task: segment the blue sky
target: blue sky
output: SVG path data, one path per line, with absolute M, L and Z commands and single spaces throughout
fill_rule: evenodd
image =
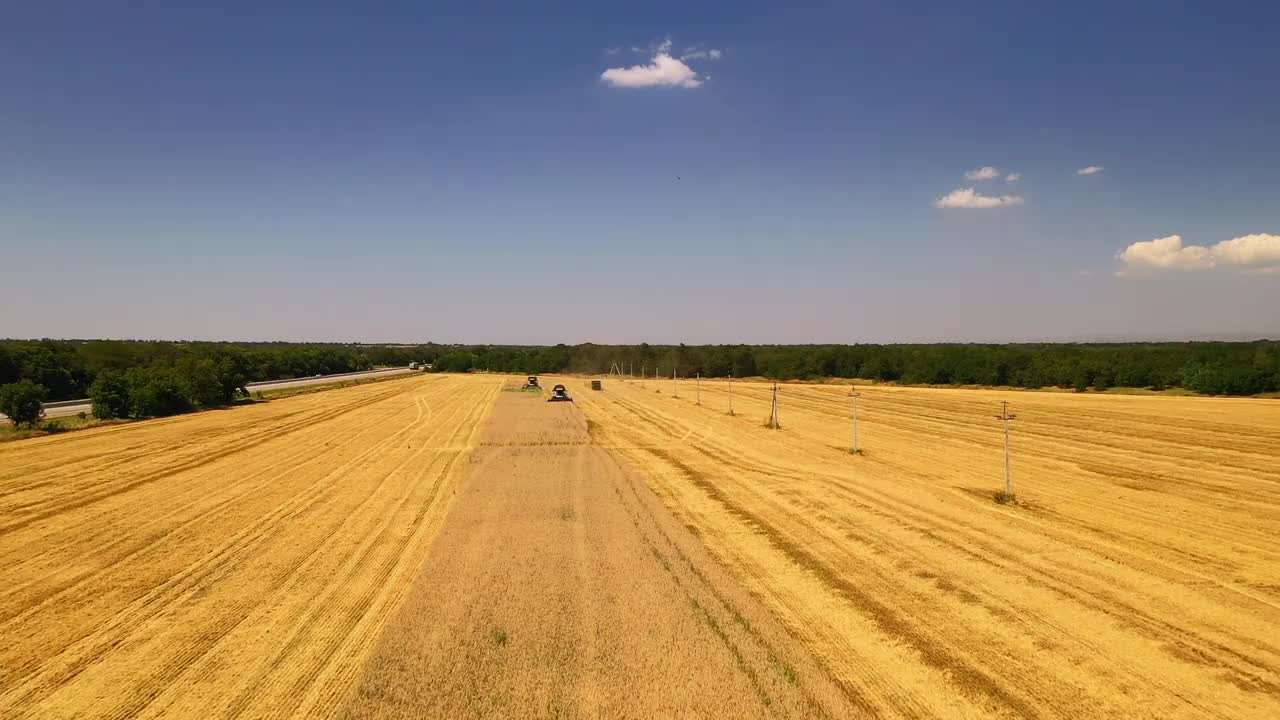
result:
M 10 6 L 0 33 L 0 280 L 9 299 L 0 306 L 0 336 L 503 342 L 811 342 L 1280 337 L 1280 56 L 1274 51 L 1280 8 L 1271 3 L 1074 3 L 1050 10 L 1027 3 L 600 4 L 472 3 L 169 3 L 49 2 Z M 997 177 L 971 180 L 965 174 L 989 165 Z

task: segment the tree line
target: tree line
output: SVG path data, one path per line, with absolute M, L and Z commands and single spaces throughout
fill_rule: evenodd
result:
M 1010 386 L 1032 389 L 1054 387 L 1083 391 L 1122 387 L 1155 389 L 1182 388 L 1211 395 L 1246 395 L 1280 391 L 1280 342 L 1265 340 L 1253 342 L 1221 342 L 1078 344 L 744 345 L 593 345 L 538 347 L 475 346 L 438 350 L 437 368 L 450 371 L 484 370 L 529 373 L 565 372 L 606 373 L 616 362 L 624 372 L 704 377 L 759 376 L 781 380 L 831 378 L 848 378 L 912 384 Z
M 1245 395 L 1280 391 L 1280 341 L 1082 344 L 778 345 L 602 345 L 592 344 L 541 346 L 473 345 L 399 345 L 175 342 L 96 340 L 0 340 L 0 413 L 49 401 L 91 397 L 99 417 L 150 417 L 231 403 L 250 381 L 284 379 L 428 362 L 439 372 L 491 371 L 533 374 L 563 372 L 605 374 L 616 364 L 627 372 L 704 377 L 761 376 L 776 379 L 854 378 L 911 384 L 1010 386 L 1026 388 L 1059 387 L 1080 390 L 1126 387 L 1159 389 L 1180 388 L 1212 395 Z
M 282 379 L 367 370 L 378 365 L 409 364 L 410 349 L 317 344 L 259 343 L 200 343 L 96 340 L 80 341 L 30 341 L 0 340 L 0 410 L 17 424 L 34 424 L 40 420 L 40 403 L 90 397 L 97 418 L 138 418 L 164 416 L 205 408 L 225 406 L 248 394 L 247 382 Z

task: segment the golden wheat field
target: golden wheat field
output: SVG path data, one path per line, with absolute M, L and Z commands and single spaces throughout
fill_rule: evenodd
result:
M 448 507 L 448 498 L 497 392 L 498 383 L 440 376 L 389 381 L 241 407 L 0 445 L 0 706 L 0 717 L 312 717 L 332 714 L 415 571 Z
M 1271 401 L 864 387 L 860 401 L 861 456 L 852 456 L 849 387 L 781 385 L 779 431 L 763 427 L 770 410 L 768 385 L 734 383 L 734 417 L 727 416 L 728 384 L 701 382 L 701 407 L 693 382 L 672 383 L 613 383 L 607 393 L 579 393 L 581 410 L 602 429 L 602 441 L 632 461 L 676 513 L 762 602 L 808 646 L 846 690 L 878 715 L 901 717 L 1185 717 L 1266 718 L 1280 715 L 1280 405 Z M 1002 399 L 1012 402 L 1014 488 L 1021 504 L 1001 507 L 991 497 L 1003 481 L 1002 441 L 996 416 Z
M 781 429 L 767 429 L 770 385 L 739 383 L 714 382 L 649 382 L 608 380 L 598 393 L 579 378 L 543 379 L 568 384 L 575 404 L 547 404 L 498 375 L 412 377 L 179 417 L 0 444 L 0 699 L 1 717 L 797 717 L 1047 717 L 1271 718 L 1280 711 L 1280 401 L 866 387 L 859 400 L 862 455 L 852 455 L 848 386 L 783 384 L 779 391 Z M 996 504 L 991 496 L 1003 483 L 1001 400 L 1011 402 L 1015 505 Z

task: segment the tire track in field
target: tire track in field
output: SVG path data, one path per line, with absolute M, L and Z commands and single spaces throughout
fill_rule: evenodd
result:
M 287 521 L 314 504 L 328 491 L 333 489 L 333 483 L 322 485 L 327 480 L 336 481 L 345 470 L 378 451 L 385 444 L 396 441 L 394 437 L 383 440 L 357 457 L 332 471 L 306 491 L 238 533 L 229 541 L 205 556 L 201 561 L 187 566 L 142 597 L 131 602 L 127 610 L 117 613 L 106 627 L 95 629 L 91 640 L 74 643 L 59 654 L 64 665 L 54 679 L 34 683 L 37 689 L 43 687 L 51 691 L 70 682 L 98 662 L 136 628 L 167 608 L 172 601 L 198 586 L 215 580 L 245 554 L 272 537 L 272 531 L 282 532 Z M 14 702 L 31 703 L 38 700 L 38 694 L 17 697 Z M 77 651 L 72 649 L 86 641 L 89 645 Z M 6 699 L 0 694 L 0 707 Z M 69 653 L 76 657 L 65 658 Z M 34 684 L 29 678 L 27 684 Z
M 67 576 L 40 596 L 27 599 L 18 609 L 25 608 L 24 614 L 38 613 L 42 605 L 61 596 L 75 593 L 82 581 L 112 570 L 119 565 L 129 562 L 167 542 L 171 542 L 176 534 L 188 531 L 192 525 L 216 519 L 218 514 L 236 502 L 255 493 L 265 484 L 277 481 L 284 473 L 269 474 L 281 467 L 287 468 L 286 473 L 324 462 L 328 455 L 362 439 L 361 435 L 351 434 L 317 456 L 309 447 L 302 446 L 292 455 L 287 455 L 261 469 L 223 487 L 223 491 L 236 490 L 234 494 L 226 497 L 193 516 L 185 517 L 183 524 L 174 524 L 166 530 L 148 533 L 146 529 L 182 515 L 194 506 L 199 505 L 203 499 L 186 502 L 145 524 L 132 533 L 124 535 L 106 544 L 95 546 L 92 552 L 78 554 L 78 564 L 84 566 L 99 556 L 107 555 L 143 535 L 144 539 L 132 545 L 109 562 L 89 568 L 85 567 L 77 573 Z M 25 589 L 42 580 L 38 576 L 27 583 L 13 586 L 8 592 L 0 592 L 0 609 Z M 0 616 L 0 631 L 15 616 Z M 299 457 L 313 455 L 303 463 L 295 463 Z M 73 543 L 75 538 L 68 538 L 67 543 Z M 437 395 L 448 391 L 443 388 Z M 391 420 L 403 410 L 398 410 Z M 327 432 L 320 428 L 317 432 Z
M 766 659 L 762 665 L 776 671 L 789 683 L 796 684 L 795 671 L 788 661 L 780 659 L 784 653 L 744 617 L 734 602 L 724 595 L 662 526 L 640 495 L 638 488 L 628 475 L 627 483 L 631 496 L 629 501 L 620 488 L 614 487 L 634 526 L 646 545 L 683 593 L 696 613 L 700 614 L 734 656 L 739 666 L 750 678 L 755 688 L 767 705 L 771 703 L 767 682 L 762 678 L 762 673 L 746 660 L 748 655 L 760 656 Z M 874 707 L 869 704 L 851 687 L 833 678 L 828 679 L 837 684 L 849 705 L 869 717 L 877 716 Z M 799 687 L 799 693 L 808 717 L 831 718 L 831 714 L 807 688 Z M 741 642 L 724 629 L 730 625 L 746 636 Z M 680 570 L 673 569 L 667 555 L 673 556 L 681 562 Z M 699 602 L 698 596 L 710 596 L 714 601 L 711 605 Z
M 376 615 L 367 614 L 360 624 L 358 647 L 352 649 L 352 654 L 364 658 L 368 656 L 380 630 L 401 605 L 409 590 L 407 579 L 422 563 L 429 548 L 427 541 L 438 532 L 445 519 L 448 508 L 443 507 L 431 516 L 430 524 L 423 522 L 427 511 L 424 507 L 419 510 L 414 521 L 417 528 L 414 538 L 418 541 L 418 551 L 412 558 L 401 562 L 404 581 L 397 584 L 396 590 L 381 606 Z M 361 666 L 353 662 L 340 666 L 330 663 L 324 666 L 302 701 L 293 703 L 292 708 L 296 713 L 310 716 L 322 711 L 330 715 L 342 703 L 358 676 Z M 446 453 L 449 463 L 442 478 L 433 488 L 433 497 L 441 494 L 445 488 L 440 484 L 447 480 L 450 493 L 445 502 L 451 503 L 456 492 L 462 469 L 457 465 L 464 460 L 471 462 L 474 450 L 479 446 L 479 438 L 492 412 L 500 386 L 495 384 L 479 403 L 482 412 L 466 429 L 461 447 L 455 446 L 457 434 L 446 448 L 431 447 L 427 450 Z
M 773 519 L 810 516 L 822 527 L 838 528 L 849 513 L 832 516 L 825 509 L 833 504 L 850 509 L 850 514 L 866 513 L 953 553 L 969 552 L 967 563 L 983 563 L 1007 578 L 1021 577 L 1036 587 L 1050 587 L 1071 604 L 1090 608 L 1115 622 L 1134 621 L 1124 627 L 1140 636 L 1159 638 L 1167 645 L 1166 653 L 1182 662 L 1219 668 L 1225 681 L 1249 694 L 1274 695 L 1275 649 L 1224 628 L 1200 625 L 1221 637 L 1211 639 L 1200 630 L 1189 633 L 1186 621 L 1165 619 L 1150 613 L 1141 603 L 1153 600 L 1145 592 L 1131 603 L 1114 592 L 1101 591 L 1095 567 L 1083 565 L 1064 575 L 1060 562 L 1039 562 L 1038 548 L 1028 546 L 1017 562 L 998 542 L 1001 535 L 1025 532 L 1028 541 L 1037 534 L 1048 534 L 1084 560 L 1116 552 L 1128 553 L 1131 560 L 1114 559 L 1117 575 L 1137 566 L 1137 572 L 1151 572 L 1150 561 L 1160 560 L 1162 544 L 1143 546 L 1134 539 L 1111 536 L 1099 547 L 1094 536 L 1083 537 L 1035 515 L 1035 506 L 1022 510 L 1002 510 L 944 486 L 954 484 L 942 478 L 917 478 L 915 466 L 884 464 L 898 455 L 875 452 L 863 459 L 835 463 L 833 450 L 822 440 L 819 455 L 833 460 L 817 463 L 792 464 L 797 451 L 815 438 L 795 436 L 788 428 L 811 433 L 810 421 L 803 418 L 775 435 L 723 417 L 697 447 L 675 447 L 680 457 L 706 455 L 697 463 L 700 468 L 714 468 L 717 488 L 740 505 L 748 501 L 757 516 Z M 1175 677 L 1163 682 L 1138 668 L 1116 665 L 1127 677 L 1121 685 L 1139 683 L 1138 687 L 1125 692 L 1147 693 L 1170 699 L 1180 696 L 1181 713 L 1194 706 L 1197 712 L 1213 713 L 1216 709 L 1187 697 Z M 1173 585 L 1201 584 L 1209 578 L 1195 573 L 1196 563 L 1189 554 L 1187 560 L 1170 562 L 1154 572 Z M 1080 645 L 1098 659 L 1108 654 L 1104 646 L 1092 645 L 1078 627 L 1040 624 L 1033 632 L 1038 638 L 1053 634 Z M 949 497 L 962 503 L 961 513 L 973 518 L 994 514 L 1015 526 L 991 536 L 992 528 L 950 518 L 956 512 L 934 504 Z M 984 606 L 998 597 L 984 593 L 980 586 L 966 589 L 963 583 L 952 582 L 944 569 L 943 574 L 921 570 L 918 575 L 948 593 L 964 592 L 982 597 Z M 898 548 L 858 537 L 874 554 L 905 557 L 931 564 L 927 557 L 914 551 L 915 543 Z M 812 555 L 835 561 L 835 536 L 828 536 L 815 546 L 816 537 L 792 539 Z M 886 492 L 873 482 L 875 475 L 888 472 L 905 484 L 904 492 Z M 829 566 L 831 572 L 861 574 L 874 570 L 868 565 L 857 571 L 844 565 L 853 558 L 841 553 L 839 561 Z M 1001 616 L 1013 618 L 1020 623 L 1039 619 L 1016 604 Z M 638 433 L 669 433 L 665 426 L 652 428 L 624 421 L 619 424 Z M 608 408 L 624 405 L 635 395 L 621 391 Z M 1272 607 L 1266 598 L 1246 591 L 1243 596 Z M 767 500 L 764 491 L 786 499 L 783 504 Z M 753 438 L 754 445 L 739 443 L 744 431 Z M 1238 652 L 1237 647 L 1251 647 L 1265 654 Z M 647 419 L 663 425 L 666 419 L 650 413 Z M 640 449 L 652 441 L 639 438 L 633 445 Z M 1260 707 L 1255 699 L 1234 707 Z M 735 443 L 721 443 L 722 438 L 736 433 Z M 672 408 L 677 413 L 699 412 L 691 408 Z M 604 425 L 611 428 L 615 418 L 607 418 Z M 897 431 L 893 428 L 878 428 L 886 434 Z M 1197 580 L 1187 580 L 1188 569 Z M 697 516 L 685 522 L 701 523 Z M 843 403 L 843 398 L 833 398 L 833 403 Z M 1022 564 L 1035 565 L 1027 572 Z M 759 491 L 742 494 L 755 486 Z M 907 494 L 913 488 L 921 494 Z
M 183 602 L 179 598 L 190 597 L 193 590 L 200 592 L 201 587 L 207 587 L 216 580 L 225 580 L 225 573 L 239 564 L 239 557 L 257 550 L 266 542 L 280 533 L 254 532 L 273 525 L 295 525 L 303 513 L 323 497 L 322 492 L 313 492 L 308 495 L 295 497 L 288 512 L 275 512 L 262 518 L 254 525 L 233 537 L 231 541 L 202 562 L 203 567 L 199 574 L 190 568 L 168 581 L 156 592 L 150 593 L 150 597 L 143 597 L 141 602 L 133 603 L 133 616 L 122 621 L 116 616 L 106 629 L 115 628 L 116 642 L 127 635 L 127 626 L 137 626 L 156 616 L 155 612 L 163 611 L 166 604 L 172 606 L 174 602 Z M 100 653 L 96 658 L 91 651 L 87 657 L 83 655 L 84 651 L 94 649 L 81 647 L 82 667 L 72 665 L 73 675 L 62 675 L 54 685 L 61 687 L 77 678 L 78 674 L 103 660 Z M 379 454 L 388 445 L 398 442 L 397 432 L 390 437 L 370 448 L 338 469 L 340 471 L 363 460 L 366 456 Z M 37 699 L 30 695 L 19 697 L 7 694 L 0 702 L 0 706 L 9 706 L 11 701 L 17 700 L 32 701 Z M 107 653 L 114 652 L 114 643 L 108 643 L 110 647 L 99 644 L 97 650 Z M 329 482 L 334 472 L 316 482 Z M 329 542 L 326 538 L 316 549 L 328 546 Z M 347 525 L 339 525 L 337 532 L 351 528 Z M 420 414 L 420 421 L 426 421 L 431 417 Z M 31 683 L 36 680 L 28 679 L 27 687 L 31 690 Z M 361 510 L 371 511 L 370 506 L 364 505 Z M 421 423 L 417 423 L 410 428 L 417 428 Z M 401 504 L 408 496 L 403 494 Z M 452 437 L 456 437 L 457 427 L 454 432 Z M 60 662 L 66 670 L 65 662 Z M 392 550 L 397 551 L 400 545 Z M 368 542 L 365 547 L 371 547 Z M 147 697 L 143 692 L 141 697 Z
M 44 507 L 14 521 L 0 524 L 0 537 L 44 519 L 89 505 L 163 479 L 177 473 L 201 467 L 223 458 L 290 434 L 313 423 L 335 419 L 361 408 L 364 403 L 352 403 L 346 406 L 312 419 L 303 420 L 277 428 L 260 432 L 241 440 L 237 446 L 209 452 L 199 456 L 92 493 L 80 493 L 75 500 L 54 504 L 63 497 L 51 498 L 48 502 L 35 503 Z M 10 510 L 19 511 L 34 505 L 19 505 Z M 376 402 L 394 395 L 399 391 L 372 400 Z
M 325 609 L 339 592 L 349 587 L 376 550 L 386 546 L 388 531 L 393 515 L 417 494 L 417 485 L 430 484 L 431 491 L 419 507 L 412 525 L 419 528 L 426 514 L 434 508 L 442 483 L 453 475 L 457 464 L 469 450 L 440 450 L 427 445 L 417 451 L 389 473 L 388 477 L 412 462 L 420 461 L 423 455 L 432 454 L 431 461 L 443 459 L 443 467 L 437 469 L 429 467 L 419 474 L 413 486 L 403 493 L 391 512 L 387 513 L 373 535 L 366 535 L 361 545 L 341 570 L 341 580 L 334 583 L 310 605 L 292 629 L 287 643 L 272 655 L 268 665 L 274 667 L 286 664 L 291 656 L 307 644 L 301 630 L 310 627 L 310 620 Z M 493 399 L 492 393 L 478 402 L 460 405 L 459 409 L 468 412 L 462 423 L 451 424 L 457 410 L 439 427 L 449 430 L 446 446 L 451 446 L 461 437 L 475 435 Z M 297 675 L 287 691 L 267 694 L 297 699 L 283 710 L 292 714 L 303 699 L 303 691 L 311 684 L 324 665 L 314 665 L 309 673 Z M 236 698 L 230 708 L 230 714 L 238 715 L 277 677 L 264 674 Z M 391 573 L 404 548 L 412 538 L 407 536 L 394 545 L 397 549 L 374 575 L 375 585 L 381 584 Z M 349 633 L 330 635 L 320 654 L 324 656 L 332 655 Z M 364 615 L 372 596 L 364 596 L 362 604 L 346 613 L 346 618 L 352 625 Z
M 1155 543 L 1144 535 L 1127 532 L 1122 529 L 1105 529 L 1092 525 L 1079 524 L 1079 529 L 1095 534 L 1103 541 L 1113 543 L 1121 540 L 1132 543 L 1151 545 L 1154 557 L 1171 554 L 1183 554 L 1197 566 L 1215 562 L 1216 558 L 1188 553 L 1186 549 L 1166 543 Z M 919 467 L 896 463 L 890 458 L 881 456 L 874 462 L 887 464 L 901 471 L 908 480 L 922 487 L 934 487 L 945 479 L 940 476 L 925 483 Z M 1225 529 L 1210 536 L 1215 540 L 1246 547 L 1260 555 L 1280 560 L 1280 553 L 1271 552 L 1262 547 L 1241 542 L 1238 528 Z M 1107 512 L 1105 506 L 1055 492 L 1053 483 L 1039 483 L 1039 494 L 1050 500 L 1080 504 L 1100 513 Z M 1218 578 L 1212 581 L 1221 583 L 1224 588 L 1234 592 L 1240 592 L 1256 601 L 1271 604 L 1268 600 L 1235 583 L 1225 582 Z M 1126 508 L 1124 518 L 1131 520 L 1135 515 L 1154 520 L 1159 517 L 1156 513 L 1147 511 L 1140 505 L 1135 507 Z M 1189 571 L 1185 567 L 1176 569 L 1170 564 L 1169 570 L 1185 574 Z M 1192 572 L 1198 579 L 1209 580 L 1208 576 Z M 966 499 L 972 502 L 972 498 L 965 494 Z
M 1093 541 L 1115 546 L 1118 541 L 1149 546 L 1153 552 L 1148 560 L 1171 554 L 1185 555 L 1193 567 L 1201 567 L 1216 560 L 1205 555 L 1188 553 L 1186 549 L 1167 543 L 1158 543 L 1138 533 L 1127 532 L 1122 529 L 1105 529 L 1092 525 L 1079 524 L 1078 528 L 1096 536 Z M 1212 579 L 1185 566 L 1179 567 L 1167 563 L 1161 574 L 1167 577 L 1168 571 L 1184 575 L 1189 573 L 1198 579 L 1219 583 L 1224 589 L 1244 595 L 1255 601 L 1275 607 L 1274 603 L 1237 584 L 1217 578 Z M 895 462 L 891 457 L 879 456 L 873 463 L 888 465 L 900 471 L 907 480 L 923 488 L 932 488 L 946 481 L 940 476 L 928 483 L 918 467 Z M 1106 510 L 1102 504 L 1068 496 L 1054 491 L 1054 484 L 1040 483 L 1039 494 L 1056 502 L 1068 502 L 1082 505 L 1101 514 Z M 1224 542 L 1229 541 L 1238 546 L 1244 546 L 1262 555 L 1269 555 L 1271 559 L 1280 560 L 1280 553 L 1269 552 L 1264 548 L 1240 541 L 1238 529 L 1212 535 L 1213 539 Z M 1125 517 L 1131 520 L 1135 515 L 1155 521 L 1160 517 L 1155 513 L 1146 511 L 1140 506 L 1125 508 Z M 1029 518 L 1013 516 L 1015 520 L 1035 522 Z M 965 493 L 964 498 L 972 504 L 973 498 Z
M 365 403 L 357 398 L 342 406 L 315 414 L 292 413 L 280 419 L 297 418 L 292 421 L 254 432 L 257 424 L 247 423 L 242 426 L 249 429 L 248 435 L 238 437 L 244 430 L 239 428 L 217 433 L 206 442 L 185 443 L 176 458 L 143 476 L 153 475 L 161 477 L 169 473 L 184 470 L 192 458 L 199 460 L 207 459 L 210 454 L 209 446 L 214 447 L 227 444 L 224 438 L 229 436 L 244 444 L 255 444 L 260 440 L 267 440 L 288 434 L 298 428 L 305 427 L 315 422 L 322 422 L 334 413 L 343 414 L 347 411 L 362 409 Z M 124 454 L 118 462 L 94 469 L 89 475 L 100 476 L 114 464 L 136 466 L 149 458 L 156 457 L 168 460 L 174 456 L 173 448 L 161 446 L 134 454 Z M 67 495 L 82 494 L 84 490 L 69 484 Z M 375 403 L 384 397 L 388 397 L 395 393 L 385 393 L 380 397 L 371 398 Z M 61 498 L 56 497 L 44 499 L 49 505 Z M 141 431 L 145 425 L 125 426 Z M 77 479 L 78 476 L 64 476 L 64 481 Z M 27 506 L 19 505 L 10 508 L 14 510 L 23 509 Z M 226 408 L 209 412 L 226 413 Z
M 1153 617 L 1122 601 L 1112 594 L 1084 594 L 1079 585 L 1068 583 L 1052 583 L 1051 579 L 1062 573 L 1062 567 L 1055 568 L 1056 573 L 1044 572 L 1030 576 L 1025 569 L 991 559 L 1005 556 L 1002 548 L 986 540 L 981 529 L 963 524 L 949 526 L 953 532 L 961 532 L 966 538 L 962 541 L 945 540 L 930 528 L 945 519 L 920 514 L 921 509 L 913 504 L 892 501 L 885 496 L 860 493 L 842 483 L 843 477 L 837 473 L 825 476 L 832 489 L 858 497 L 864 510 L 886 502 L 892 502 L 889 509 L 875 512 L 891 522 L 901 525 L 905 517 L 914 519 L 912 526 L 915 532 L 964 552 L 974 559 L 1011 573 L 1022 574 L 1029 581 L 1054 590 L 1065 597 L 1098 611 L 1151 637 L 1157 637 L 1166 642 L 1176 657 L 1199 657 L 1202 664 L 1215 653 L 1235 655 L 1245 663 L 1245 667 L 1224 663 L 1215 663 L 1222 669 L 1231 672 L 1238 685 L 1257 688 L 1265 692 L 1274 692 L 1276 685 L 1257 674 L 1263 666 L 1254 658 L 1234 654 L 1224 645 L 1202 636 L 1187 637 L 1185 633 L 1173 635 L 1154 632 L 1163 625 Z M 778 465 L 770 465 L 756 459 L 748 462 L 712 452 L 706 447 L 689 448 L 703 454 L 717 462 L 748 473 L 767 468 L 771 475 L 802 483 L 824 478 L 824 475 L 795 475 Z M 776 505 L 775 510 L 785 515 L 788 510 Z M 1087 576 L 1079 575 L 1080 582 L 1087 582 Z M 763 497 L 757 495 L 757 502 L 766 502 Z M 982 552 L 967 549 L 976 545 Z M 1120 612 L 1109 609 L 1119 605 Z
M 164 430 L 181 423 L 191 415 L 180 415 L 169 418 L 154 419 L 102 428 L 95 428 L 71 434 L 37 439 L 38 441 L 51 440 L 70 446 L 92 445 L 90 441 L 106 436 L 121 434 L 128 438 L 142 437 L 142 445 L 126 447 L 124 453 L 118 449 L 108 454 L 117 460 L 106 463 L 96 462 L 83 468 L 82 472 L 68 473 L 67 462 L 80 463 L 79 459 L 69 459 L 63 456 L 53 456 L 51 469 L 55 468 L 64 481 L 88 476 L 97 477 L 117 465 L 138 466 L 142 461 L 154 458 L 168 460 L 175 456 L 174 447 L 163 442 Z M 176 456 L 180 459 L 199 456 L 208 452 L 209 447 L 215 447 L 248 432 L 252 433 L 260 424 L 261 415 L 275 412 L 264 404 L 256 404 L 237 408 L 223 408 L 205 412 L 224 414 L 234 409 L 243 415 L 233 415 L 227 423 L 197 430 L 187 436 L 187 441 L 178 450 Z M 327 398 L 330 406 L 317 411 L 310 411 L 291 406 L 289 411 L 274 417 L 275 422 L 285 426 L 311 423 L 323 419 L 326 414 L 342 406 L 332 406 L 333 398 Z M 349 396 L 345 399 L 347 407 L 358 408 L 367 401 L 375 402 L 395 394 L 390 388 L 376 387 L 366 394 Z M 89 460 L 97 459 L 101 454 L 92 452 Z
M 469 469 L 452 512 L 399 615 L 388 626 L 346 711 L 347 717 L 474 716 L 528 717 L 705 716 L 706 709 L 717 708 L 727 716 L 850 717 L 844 697 L 833 688 L 823 696 L 823 674 L 742 590 L 715 586 L 732 579 L 699 570 L 699 563 L 715 563 L 707 556 L 696 557 L 684 543 L 696 544 L 670 516 L 659 518 L 660 502 L 643 495 L 573 407 L 508 395 L 501 397 L 474 464 Z M 486 633 L 493 622 L 510 629 L 495 642 Z

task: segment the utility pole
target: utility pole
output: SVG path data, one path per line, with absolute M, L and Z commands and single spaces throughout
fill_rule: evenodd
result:
M 851 387 L 850 397 L 852 398 L 852 432 L 853 442 L 851 452 L 854 454 L 861 454 L 861 450 L 859 444 L 858 421 L 858 399 L 861 394 Z
M 646 366 L 642 363 L 641 383 L 641 387 L 644 388 L 644 382 L 646 375 Z
M 1005 485 L 1003 496 L 1005 502 L 1011 501 L 1014 496 L 1012 489 L 1009 446 L 1009 422 L 1017 417 L 1008 412 L 1008 402 L 1002 402 L 1002 413 L 993 417 L 1003 422 L 1004 445 Z
M 696 376 L 696 405 L 701 405 L 700 396 L 700 372 L 698 372 Z
M 775 382 L 772 389 L 772 398 L 771 413 L 769 423 L 769 427 L 773 429 L 780 429 L 778 414 L 777 385 Z
M 673 366 L 673 398 L 678 398 L 677 372 L 675 366 Z
M 731 417 L 735 414 L 733 408 L 733 397 L 732 393 L 733 381 L 733 377 L 731 373 L 730 372 L 729 376 L 728 403 L 729 407 L 728 413 Z

